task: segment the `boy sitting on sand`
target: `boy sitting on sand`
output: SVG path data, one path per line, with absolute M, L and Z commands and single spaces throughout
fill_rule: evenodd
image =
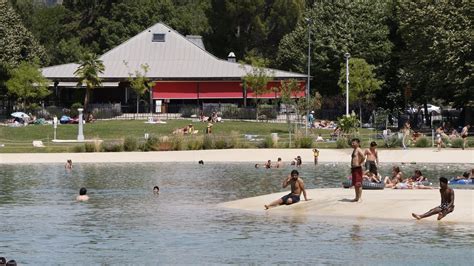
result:
M 413 213 L 412 214 L 413 217 L 419 220 L 433 215 L 438 214 L 438 215 L 437 219 L 440 220 L 450 213 L 453 212 L 454 208 L 454 191 L 453 189 L 448 187 L 448 180 L 444 177 L 440 177 L 439 180 L 440 184 L 440 188 L 441 202 L 440 206 L 434 208 L 424 214 L 420 215 Z

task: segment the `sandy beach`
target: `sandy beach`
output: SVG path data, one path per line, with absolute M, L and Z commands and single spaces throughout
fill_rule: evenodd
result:
M 302 158 L 304 163 L 311 163 L 313 160 L 313 155 L 311 149 L 230 149 L 228 150 L 208 150 L 186 151 L 141 152 L 93 153 L 0 153 L 0 164 L 47 163 L 63 163 L 68 159 L 72 159 L 74 163 L 141 162 L 198 162 L 200 159 L 208 162 L 263 162 L 269 159 L 275 161 L 279 156 L 284 161 L 291 161 L 299 154 Z M 380 163 L 474 163 L 474 149 L 459 150 L 448 149 L 437 152 L 433 149 L 428 149 L 393 150 L 379 150 Z M 319 162 L 349 162 L 349 160 L 352 149 L 320 149 Z
M 347 202 L 354 197 L 354 189 L 332 188 L 330 189 L 313 189 L 307 190 L 309 201 L 302 201 L 293 205 L 282 205 L 268 210 L 264 210 L 264 205 L 288 193 L 284 192 L 265 195 L 218 204 L 221 207 L 262 213 L 287 215 L 292 216 L 315 216 L 345 218 L 355 220 L 396 220 L 403 221 L 416 220 L 410 215 L 413 213 L 421 214 L 440 204 L 440 195 L 438 189 L 426 190 L 396 190 L 392 189 L 376 190 L 363 190 L 363 201 L 360 203 Z M 446 216 L 442 221 L 460 223 L 474 223 L 474 190 L 463 190 L 457 189 L 455 192 L 455 208 L 454 212 Z M 431 222 L 436 221 L 436 215 L 420 220 L 420 222 Z

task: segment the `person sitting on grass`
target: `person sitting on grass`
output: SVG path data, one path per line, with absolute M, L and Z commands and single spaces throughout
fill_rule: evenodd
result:
M 412 212 L 412 216 L 418 220 L 438 214 L 437 220 L 441 220 L 443 218 L 448 214 L 454 211 L 454 190 L 448 187 L 448 180 L 444 177 L 440 177 L 439 180 L 440 184 L 440 188 L 441 204 L 438 206 L 421 215 L 416 214 Z
M 282 186 L 285 189 L 289 184 L 291 187 L 291 192 L 288 194 L 274 201 L 267 205 L 263 205 L 267 211 L 269 208 L 284 204 L 289 205 L 299 202 L 301 193 L 303 194 L 305 201 L 309 201 L 308 200 L 304 186 L 303 180 L 299 176 L 298 170 L 293 170 L 289 176 L 283 181 Z

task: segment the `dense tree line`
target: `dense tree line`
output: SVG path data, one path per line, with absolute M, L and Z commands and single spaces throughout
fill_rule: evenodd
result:
M 454 103 L 455 106 L 465 106 L 473 101 L 473 79 L 472 26 L 473 2 L 460 0 L 444 1 L 359 0 L 349 1 L 299 0 L 64 0 L 62 5 L 43 5 L 42 1 L 26 0 L 0 0 L 0 15 L 0 80 L 5 81 L 8 76 L 8 69 L 16 67 L 20 62 L 34 59 L 43 66 L 80 61 L 82 55 L 88 53 L 101 54 L 156 23 L 164 22 L 182 34 L 203 35 L 207 50 L 224 59 L 231 50 L 241 59 L 250 57 L 265 58 L 271 67 L 306 73 L 307 65 L 308 33 L 310 29 L 312 50 L 311 59 L 312 91 L 318 91 L 324 96 L 341 95 L 338 83 L 344 59 L 344 53 L 349 52 L 351 57 L 365 60 L 381 83 L 381 89 L 374 92 L 377 105 L 392 108 L 411 102 L 425 103 L 434 98 Z

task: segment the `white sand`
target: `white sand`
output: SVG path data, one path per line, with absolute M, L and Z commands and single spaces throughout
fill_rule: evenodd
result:
M 0 147 L 0 164 L 35 163 L 64 163 L 68 159 L 72 159 L 74 163 L 97 162 L 197 162 L 202 159 L 206 162 L 263 162 L 269 159 L 275 161 L 279 156 L 284 161 L 289 162 L 299 154 L 302 158 L 304 163 L 312 163 L 313 157 L 311 149 L 241 149 L 219 150 L 179 151 L 157 152 L 129 152 L 107 153 L 2 153 Z M 408 163 L 412 162 L 423 163 L 474 163 L 474 149 L 461 150 L 459 149 L 447 149 L 440 152 L 435 152 L 434 149 L 410 149 L 408 150 L 379 150 L 379 155 L 381 163 L 399 163 L 403 162 Z M 321 149 L 319 160 L 321 162 L 345 162 L 349 163 L 352 149 Z
M 354 198 L 354 189 L 333 188 L 331 189 L 313 189 L 307 190 L 308 197 L 311 201 L 304 201 L 303 196 L 301 202 L 291 205 L 284 205 L 273 208 L 269 210 L 264 210 L 264 205 L 288 193 L 288 192 L 270 194 L 256 197 L 243 199 L 219 204 L 220 207 L 244 210 L 248 211 L 273 214 L 280 214 L 294 216 L 308 216 L 337 217 L 358 220 L 368 219 L 389 220 L 415 220 L 411 215 L 412 212 L 421 214 L 440 204 L 440 195 L 438 189 L 426 190 L 396 190 L 392 189 L 376 190 L 363 190 L 362 203 L 354 203 L 346 201 Z M 458 190 L 455 190 L 455 210 L 446 216 L 442 221 L 474 224 L 474 190 Z M 421 222 L 429 221 L 436 221 L 437 215 L 421 220 Z

